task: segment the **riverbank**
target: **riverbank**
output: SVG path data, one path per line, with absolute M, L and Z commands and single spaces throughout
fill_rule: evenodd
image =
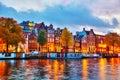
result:
M 69 59 L 83 59 L 96 58 L 120 58 L 120 57 L 114 56 L 115 57 L 107 56 L 105 57 L 88 57 L 76 58 L 53 58 L 41 57 L 31 57 L 19 58 L 0 58 L 0 60 L 26 60 L 39 59 L 58 59 L 62 60 Z
M 22 60 L 37 59 L 62 59 L 60 60 L 65 59 L 78 59 L 93 58 L 119 58 L 119 56 L 117 55 L 99 55 L 95 54 L 93 55 L 89 54 L 91 55 L 88 54 L 88 55 L 81 53 L 69 53 L 65 54 L 59 53 L 60 54 L 56 53 L 48 53 L 41 55 L 27 55 L 24 53 L 10 53 L 10 55 L 5 56 L 7 55 L 2 53 L 2 55 L 0 52 L 0 60 Z

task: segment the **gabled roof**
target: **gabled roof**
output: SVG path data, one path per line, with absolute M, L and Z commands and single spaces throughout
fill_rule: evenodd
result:
M 44 22 L 38 24 L 36 23 L 34 28 L 37 28 L 39 30 L 47 30 L 47 26 L 45 26 Z
M 21 26 L 23 30 L 23 32 L 31 32 L 31 28 L 32 29 L 29 25 L 29 23 L 33 23 L 34 24 L 33 20 L 32 22 L 30 21 L 24 21 L 20 23 Z M 34 27 L 33 25 L 32 27 Z
M 88 32 L 86 31 L 83 31 L 75 33 L 81 38 L 79 39 L 84 38 L 82 37 L 88 34 Z
M 54 29 L 52 24 L 51 23 L 48 27 L 47 25 L 47 30 L 54 30 Z
M 79 35 L 79 38 L 82 39 L 83 37 L 88 35 L 92 32 L 95 37 L 95 34 L 93 30 L 94 29 L 90 29 L 90 31 L 85 30 L 85 28 L 82 29 L 84 30 L 80 32 L 76 32 L 77 35 Z
M 39 23 L 38 25 L 36 22 L 35 27 L 36 28 L 41 28 L 43 23 Z

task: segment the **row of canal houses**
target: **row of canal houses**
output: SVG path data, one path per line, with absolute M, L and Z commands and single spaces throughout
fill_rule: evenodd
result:
M 30 53 L 28 52 L 39 50 L 38 48 L 39 44 L 37 42 L 37 37 L 39 30 L 45 30 L 47 34 L 47 42 L 44 46 L 42 50 L 44 52 L 63 52 L 65 51 L 63 47 L 60 42 L 61 32 L 62 34 L 62 29 L 59 28 L 55 29 L 51 23 L 49 26 L 48 26 L 43 23 L 45 22 L 37 23 L 36 23 L 28 21 L 23 21 L 23 22 L 19 24 L 21 25 L 23 29 L 23 33 L 26 39 L 25 50 L 26 53 Z M 77 33 L 74 36 L 73 34 L 74 42 L 74 46 L 69 46 L 68 48 L 68 52 L 79 52 L 86 53 L 93 52 L 91 53 L 100 52 L 107 53 L 107 47 L 104 41 L 104 35 L 99 35 L 94 33 L 93 29 L 88 30 L 90 31 L 85 30 L 85 29 L 84 27 L 82 31 L 75 32 Z

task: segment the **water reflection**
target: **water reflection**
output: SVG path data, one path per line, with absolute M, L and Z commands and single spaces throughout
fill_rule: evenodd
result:
M 104 58 L 99 58 L 101 59 L 91 59 L 73 60 L 4 60 L 0 61 L 0 80 L 42 80 L 40 79 L 49 80 L 119 80 L 120 78 L 120 59 L 118 58 L 112 58 L 108 59 Z
M 106 72 L 106 61 L 107 63 L 106 59 L 99 59 L 99 74 L 100 72 L 99 76 L 101 77 L 98 77 L 102 80 L 106 80 L 105 76 L 106 76 L 105 72 L 106 74 L 105 70 Z
M 6 74 L 6 65 L 7 67 L 6 62 L 1 61 L 0 64 L 0 79 L 2 76 L 3 78 L 5 74 L 6 76 L 5 72 Z
M 88 80 L 88 60 L 86 59 L 85 58 L 82 62 L 82 69 L 83 73 L 82 71 L 82 76 L 84 80 Z

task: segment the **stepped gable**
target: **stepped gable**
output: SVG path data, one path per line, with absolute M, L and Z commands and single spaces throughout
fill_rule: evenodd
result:
M 39 30 L 47 30 L 47 28 L 44 23 L 43 21 L 42 23 L 38 23 L 38 25 L 36 22 L 35 27 L 36 28 Z
M 47 31 L 47 27 L 45 26 L 44 22 L 40 22 L 42 23 L 36 23 L 34 28 L 36 36 L 37 34 L 38 36 L 38 34 L 40 30 L 44 30 Z
M 42 23 L 37 24 L 36 22 L 35 27 L 36 28 L 41 28 L 42 24 Z
M 52 24 L 48 25 L 50 26 L 46 26 L 47 30 L 51 30 L 55 32 L 55 29 L 54 29 Z

